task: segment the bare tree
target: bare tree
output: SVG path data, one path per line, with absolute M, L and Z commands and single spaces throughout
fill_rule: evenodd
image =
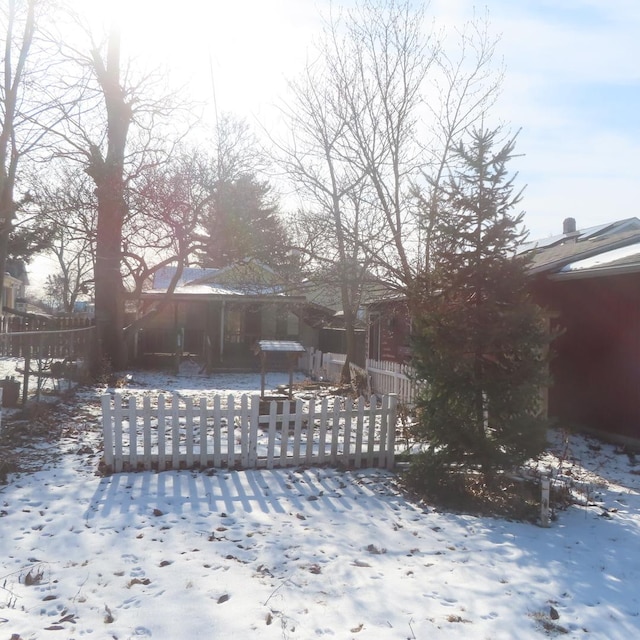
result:
M 216 170 L 207 172 L 215 182 L 231 182 L 237 180 L 243 176 L 259 174 L 266 170 L 268 162 L 267 157 L 261 148 L 257 139 L 246 120 L 239 118 L 228 112 L 223 112 L 218 119 L 215 128 L 215 135 L 211 142 Z M 210 189 L 215 185 L 210 184 Z
M 94 184 L 97 211 L 95 241 L 95 304 L 98 335 L 98 351 L 94 356 L 94 371 L 107 361 L 113 369 L 122 369 L 126 360 L 124 321 L 125 290 L 123 276 L 132 274 L 131 264 L 124 264 L 125 248 L 130 255 L 131 242 L 124 248 L 123 239 L 126 230 L 145 228 L 144 224 L 134 223 L 130 203 L 133 184 L 144 172 L 165 162 L 187 129 L 179 130 L 182 113 L 177 106 L 176 94 L 162 94 L 158 91 L 160 75 L 132 68 L 121 60 L 120 34 L 113 25 L 103 42 L 98 44 L 81 24 L 81 33 L 64 50 L 68 65 L 66 82 L 69 83 L 71 68 L 77 73 L 71 81 L 77 88 L 76 101 L 58 105 L 65 118 L 58 133 L 63 143 L 55 149 L 56 154 L 79 162 Z M 91 41 L 88 55 L 78 45 L 81 37 Z
M 429 22 L 423 6 L 404 0 L 362 0 L 351 10 L 329 19 L 319 51 L 318 60 L 307 68 L 303 84 L 294 84 L 294 101 L 288 110 L 293 135 L 285 147 L 285 168 L 294 182 L 321 183 L 323 188 L 308 190 L 319 210 L 331 212 L 335 237 L 340 236 L 359 246 L 358 259 L 390 288 L 410 295 L 428 258 L 429 216 L 435 216 L 439 187 L 453 149 L 466 129 L 484 115 L 498 91 L 501 76 L 490 68 L 495 46 L 484 23 L 478 21 L 459 31 L 456 55 L 446 53 L 442 37 Z M 366 233 L 345 224 L 343 197 L 347 192 L 359 194 L 359 225 Z M 332 180 L 336 167 L 340 168 L 341 181 Z M 425 211 L 418 196 L 433 206 Z M 328 163 L 320 170 L 317 157 Z M 345 251 L 338 259 L 348 259 Z
M 130 214 L 125 222 L 123 249 L 123 271 L 130 284 L 134 297 L 138 297 L 158 270 L 172 264 L 178 267 L 177 280 L 183 268 L 196 260 L 196 255 L 201 248 L 199 232 L 204 209 L 208 206 L 209 193 L 202 185 L 203 162 L 198 150 L 176 150 L 166 163 L 147 167 L 130 183 L 129 200 Z
M 344 317 L 346 358 L 342 374 L 343 381 L 349 380 L 349 366 L 356 358 L 356 342 L 355 333 L 357 314 L 361 300 L 363 280 L 366 276 L 368 263 L 361 249 L 365 236 L 369 237 L 376 231 L 368 227 L 369 218 L 363 211 L 368 205 L 363 192 L 366 187 L 364 172 L 350 161 L 345 143 L 349 114 L 345 109 L 344 86 L 341 79 L 323 69 L 318 63 L 307 66 L 303 75 L 298 81 L 289 83 L 293 102 L 283 106 L 282 110 L 288 125 L 289 135 L 287 140 L 277 144 L 278 160 L 304 202 L 312 203 L 310 210 L 300 212 L 297 228 L 297 249 L 313 267 L 314 279 L 320 279 L 325 287 L 335 287 L 339 293 Z
M 40 106 L 25 97 L 27 83 L 31 70 L 28 64 L 36 30 L 39 7 L 42 3 L 38 0 L 7 0 L 0 11 L 0 24 L 4 38 L 0 88 L 0 289 L 2 293 L 8 249 L 8 243 L 13 223 L 18 206 L 15 201 L 15 193 L 18 165 L 21 158 L 37 140 L 38 134 L 32 122 Z
M 46 286 L 48 295 L 57 308 L 61 308 L 68 313 L 72 312 L 79 297 L 84 295 L 92 297 L 94 290 L 96 219 L 97 215 L 94 188 L 90 179 L 78 166 L 65 164 L 52 171 L 33 178 L 31 183 L 34 190 L 33 198 L 38 208 L 38 224 L 51 232 L 51 240 L 47 252 L 55 258 L 59 271 L 49 275 Z
M 424 146 L 426 164 L 420 171 L 422 180 L 415 182 L 411 191 L 418 207 L 420 219 L 421 244 L 424 248 L 424 262 L 421 269 L 423 286 L 428 286 L 429 274 L 433 268 L 431 256 L 435 228 L 441 217 L 440 209 L 443 198 L 443 186 L 457 157 L 455 152 L 466 132 L 484 118 L 499 96 L 504 73 L 501 65 L 496 62 L 496 49 L 499 39 L 491 35 L 486 14 L 484 17 L 467 23 L 457 32 L 458 57 L 449 56 L 443 51 L 437 60 L 437 73 L 430 81 L 436 100 L 427 103 L 431 116 L 430 144 Z
M 334 20 L 329 24 L 324 45 L 329 72 L 341 88 L 346 112 L 345 148 L 348 159 L 365 177 L 370 187 L 372 212 L 379 217 L 386 230 L 386 236 L 364 247 L 382 265 L 390 283 L 406 286 L 413 281 L 416 272 L 411 240 L 415 230 L 415 222 L 407 200 L 408 187 L 423 159 L 417 142 L 418 132 L 417 126 L 424 97 L 425 82 L 440 52 L 439 40 L 426 29 L 424 7 L 420 5 L 414 9 L 412 3 L 404 0 L 364 0 L 345 16 L 344 21 Z

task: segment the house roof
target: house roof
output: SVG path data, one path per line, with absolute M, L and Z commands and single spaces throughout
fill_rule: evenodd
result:
M 265 340 L 260 340 L 258 343 L 258 352 L 275 352 L 294 353 L 305 352 L 305 348 L 299 342 L 295 341 Z
M 569 240 L 583 241 L 591 238 L 602 237 L 627 231 L 640 230 L 640 220 L 636 216 L 579 230 L 558 234 L 524 243 L 519 249 L 519 253 L 523 253 L 529 251 L 547 249 L 559 245 L 563 245 Z
M 550 275 L 552 280 L 564 280 L 606 276 L 640 272 L 640 241 L 596 254 L 590 257 L 568 263 L 557 272 Z
M 308 325 L 314 328 L 319 329 L 344 330 L 345 326 L 344 315 L 329 308 L 316 303 L 307 301 L 307 303 L 295 311 L 296 315 Z M 356 331 L 364 330 L 364 324 L 361 319 L 355 318 L 355 327 Z
M 559 272 L 566 266 L 572 263 L 589 259 L 640 242 L 640 218 L 630 218 L 623 220 L 562 235 L 547 240 L 529 243 L 529 249 L 523 248 L 520 253 L 531 252 L 531 262 L 529 266 L 529 271 L 531 275 Z M 581 269 L 585 272 L 596 265 L 587 262 L 590 266 L 581 265 Z M 615 258 L 608 258 L 609 262 Z
M 209 299 L 242 298 L 264 298 L 288 300 L 305 300 L 302 296 L 287 295 L 280 280 L 272 269 L 256 261 L 246 261 L 221 268 L 185 268 L 172 294 L 173 299 L 192 299 L 196 297 L 205 297 Z M 149 298 L 160 297 L 166 294 L 177 267 L 169 266 L 158 270 L 154 276 L 152 288 L 143 292 L 143 297 Z
M 207 269 L 203 268 L 185 267 L 176 287 L 182 287 L 191 283 L 209 276 L 213 276 L 220 270 L 216 268 Z M 172 279 L 176 272 L 177 267 L 173 266 L 166 266 L 155 272 L 153 279 L 152 290 L 166 290 L 169 286 Z

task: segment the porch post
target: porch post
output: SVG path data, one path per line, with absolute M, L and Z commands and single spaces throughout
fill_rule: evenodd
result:
M 220 363 L 223 363 L 224 357 L 224 340 L 225 326 L 224 322 L 225 316 L 225 302 L 223 299 L 221 304 L 220 319 L 220 334 L 219 338 L 220 342 L 219 341 L 220 351 Z

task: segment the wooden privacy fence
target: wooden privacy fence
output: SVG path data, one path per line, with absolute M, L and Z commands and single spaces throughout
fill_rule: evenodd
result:
M 96 343 L 96 329 L 92 321 L 82 318 L 53 318 L 49 319 L 12 317 L 2 319 L 0 327 L 8 332 L 0 332 L 0 357 L 18 361 L 15 365 L 16 372 L 22 374 L 22 404 L 25 404 L 30 395 L 35 395 L 37 400 L 47 381 L 60 391 L 60 380 L 82 380 L 90 361 L 92 351 Z
M 23 357 L 37 353 L 43 357 L 57 357 L 62 358 L 81 355 L 88 351 L 95 338 L 93 331 L 93 321 L 89 319 L 71 317 L 49 318 L 7 316 L 0 318 L 0 356 L 11 357 Z
M 380 403 L 374 395 L 369 399 L 325 398 L 320 401 L 261 401 L 259 396 L 213 396 L 212 401 L 160 394 L 153 404 L 151 396 L 144 396 L 141 403 L 134 396 L 124 397 L 117 393 L 113 398 L 107 394 L 102 397 L 104 445 L 104 463 L 107 471 L 191 468 L 195 467 L 262 468 L 328 464 L 359 468 L 376 466 L 393 469 L 394 457 L 397 399 L 393 396 L 384 396 Z
M 413 379 L 413 369 L 408 365 L 387 361 L 379 361 L 367 358 L 366 365 L 366 372 L 370 379 L 372 391 L 378 395 L 393 394 L 397 396 L 400 403 L 410 406 L 415 404 L 417 393 L 421 385 Z M 312 349 L 308 349 L 306 354 L 301 358 L 299 365 L 302 370 L 316 378 L 338 383 L 345 360 L 345 354 L 325 353 Z

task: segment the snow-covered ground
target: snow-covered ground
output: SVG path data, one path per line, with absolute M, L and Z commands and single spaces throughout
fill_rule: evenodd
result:
M 80 391 L 68 412 L 61 439 L 32 444 L 40 462 L 35 472 L 10 475 L 8 484 L 0 487 L 0 637 L 26 640 L 33 638 L 156 638 L 160 639 L 227 638 L 352 638 L 356 639 L 531 638 L 558 635 L 573 638 L 640 638 L 640 555 L 635 551 L 640 539 L 640 475 L 636 475 L 635 458 L 595 440 L 553 432 L 550 452 L 539 465 L 572 483 L 584 504 L 560 512 L 548 530 L 531 524 L 440 512 L 411 501 L 397 490 L 393 475 L 379 470 L 344 472 L 326 468 L 231 472 L 226 470 L 125 473 L 102 478 L 96 475 L 100 443 L 98 397 L 105 388 Z M 180 390 L 181 394 L 258 391 L 259 376 L 200 376 L 195 369 L 174 377 L 135 372 L 126 390 L 141 392 Z M 286 381 L 286 376 L 268 375 L 269 387 Z

